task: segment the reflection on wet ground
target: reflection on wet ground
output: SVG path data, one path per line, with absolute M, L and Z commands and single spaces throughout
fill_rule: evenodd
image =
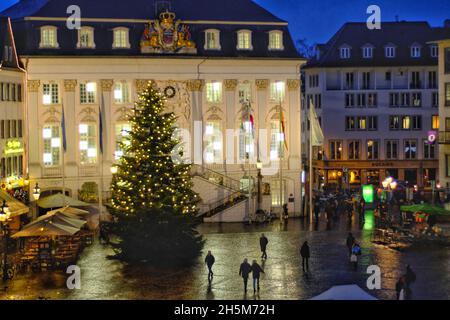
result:
M 367 266 L 375 264 L 380 266 L 382 274 L 382 289 L 369 292 L 381 299 L 395 299 L 395 282 L 404 271 L 406 264 L 410 264 L 416 272 L 417 280 L 413 287 L 413 299 L 450 299 L 450 248 L 423 248 L 401 252 L 371 243 L 373 223 L 371 212 L 368 212 L 364 225 L 360 226 L 358 222 L 353 221 L 349 224 L 346 218 L 328 224 L 324 222 L 310 225 L 302 220 L 291 220 L 286 227 L 276 221 L 268 225 L 219 224 L 203 225 L 198 228 L 206 239 L 205 252 L 211 249 L 217 261 L 214 267 L 214 278 L 210 286 L 207 277 L 207 270 L 203 262 L 204 256 L 199 258 L 196 265 L 188 269 L 177 269 L 157 270 L 147 267 L 127 266 L 117 261 L 105 258 L 112 253 L 110 249 L 97 243 L 85 250 L 78 264 L 81 269 L 81 290 L 67 290 L 65 283 L 68 275 L 59 272 L 19 275 L 12 281 L 5 284 L 0 293 L 0 299 L 199 299 L 308 299 L 334 285 L 355 283 L 366 289 Z M 245 257 L 250 260 L 258 259 L 265 271 L 261 279 L 261 292 L 254 296 L 251 284 L 249 280 L 249 294 L 244 297 L 242 280 L 238 274 L 239 265 Z M 358 270 L 353 272 L 349 264 L 345 242 L 346 236 L 349 231 L 353 232 L 363 249 Z M 304 275 L 301 269 L 298 246 L 306 240 L 310 243 L 311 249 L 310 272 Z M 269 240 L 267 261 L 260 262 L 259 235 L 264 232 Z

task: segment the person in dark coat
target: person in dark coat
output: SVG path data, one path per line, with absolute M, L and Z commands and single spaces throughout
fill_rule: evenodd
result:
M 404 277 L 400 277 L 396 284 L 396 288 L 395 286 L 396 292 L 396 300 L 400 300 L 400 294 L 402 290 L 403 288 L 404 290 Z
M 320 207 L 320 201 L 316 198 L 316 199 L 314 203 L 314 208 L 315 220 L 318 221 L 319 221 Z
M 244 290 L 246 294 L 247 292 L 247 287 L 249 274 L 252 272 L 252 267 L 248 262 L 247 258 L 245 258 L 243 262 L 240 266 L 239 273 L 240 276 L 242 276 L 244 283 Z
M 352 233 L 349 233 L 346 240 L 346 245 L 348 249 L 349 255 L 350 256 L 351 256 L 352 250 L 352 248 L 355 242 L 355 238 L 353 237 Z
M 407 265 L 406 270 L 405 279 L 405 283 L 407 288 L 410 288 L 411 284 L 415 282 L 416 280 L 416 275 L 410 266 L 411 265 Z
M 284 205 L 283 203 L 283 217 L 285 222 L 287 223 L 289 218 L 288 207 L 289 206 L 285 203 Z
M 365 219 L 365 201 L 363 197 L 362 196 L 359 204 L 359 221 L 364 221 Z
M 309 272 L 309 267 L 310 249 L 307 241 L 305 241 L 302 246 L 300 250 L 300 254 L 302 258 L 302 266 L 303 272 Z M 305 267 L 306 265 L 306 269 Z
M 211 280 L 213 276 L 213 274 L 212 267 L 215 262 L 215 258 L 212 254 L 211 251 L 208 251 L 208 253 L 205 258 L 205 262 L 208 268 L 208 279 Z
M 260 241 L 260 247 L 262 254 L 261 258 L 263 259 L 267 259 L 267 254 L 266 252 L 268 241 L 267 237 L 263 234 L 262 234 L 259 241 Z
M 259 280 L 260 278 L 260 274 L 263 273 L 264 273 L 264 271 L 260 265 L 255 261 L 257 260 L 253 260 L 251 268 L 251 270 L 253 277 L 253 283 L 254 293 L 256 293 L 256 290 L 260 290 Z

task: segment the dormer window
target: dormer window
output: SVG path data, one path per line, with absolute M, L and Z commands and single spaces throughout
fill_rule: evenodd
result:
M 411 57 L 414 58 L 419 58 L 421 55 L 421 47 L 417 45 L 413 45 L 412 47 L 411 45 Z
M 204 49 L 207 50 L 219 50 L 221 49 L 220 40 L 220 31 L 215 29 L 210 29 L 205 31 L 205 44 Z
M 431 57 L 436 58 L 438 57 L 438 47 L 437 45 L 434 45 L 430 46 L 430 53 Z
M 253 49 L 252 44 L 252 32 L 249 30 L 239 30 L 237 34 L 237 49 L 240 50 L 251 50 Z
M 394 58 L 396 55 L 396 48 L 393 46 L 386 46 L 385 49 L 385 57 L 390 58 Z
M 269 50 L 284 50 L 283 39 L 283 32 L 279 30 L 274 30 L 269 32 Z
M 130 47 L 129 36 L 129 32 L 128 28 L 122 27 L 118 27 L 113 30 L 114 37 L 113 40 L 113 48 L 116 49 L 129 49 Z
M 368 59 L 373 58 L 373 47 L 371 46 L 366 46 L 362 48 L 363 58 Z
M 44 26 L 40 28 L 41 36 L 39 48 L 58 48 L 59 46 L 58 42 L 57 41 L 57 27 L 53 26 Z
M 341 47 L 340 50 L 340 58 L 343 59 L 349 59 L 351 55 L 350 47 L 346 47 L 348 46 L 344 47 Z
M 91 27 L 82 27 L 78 32 L 78 39 L 77 48 L 95 48 L 94 37 L 94 29 Z

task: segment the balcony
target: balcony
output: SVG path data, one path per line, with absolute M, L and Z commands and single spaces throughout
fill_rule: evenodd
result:
M 450 144 L 450 131 L 440 131 L 438 137 L 438 143 L 441 144 Z

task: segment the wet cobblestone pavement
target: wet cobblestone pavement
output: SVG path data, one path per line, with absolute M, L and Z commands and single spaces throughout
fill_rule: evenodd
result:
M 380 266 L 382 274 L 382 289 L 369 292 L 380 299 L 395 299 L 395 282 L 404 271 L 406 264 L 411 264 L 417 275 L 417 280 L 412 287 L 414 299 L 450 299 L 450 248 L 437 248 L 417 249 L 401 252 L 371 243 L 372 227 L 372 218 L 369 213 L 364 226 L 360 227 L 358 223 L 348 224 L 345 218 L 330 225 L 323 222 L 317 225 L 310 225 L 300 220 L 291 220 L 287 226 L 280 226 L 278 221 L 268 225 L 257 225 L 245 226 L 241 224 L 205 225 L 200 226 L 200 230 L 207 240 L 205 250 L 212 250 L 216 260 L 212 285 L 208 285 L 207 270 L 203 263 L 204 256 L 200 258 L 197 265 L 189 269 L 165 270 L 164 272 L 145 267 L 128 267 L 117 261 L 105 258 L 111 253 L 110 249 L 97 243 L 85 250 L 78 263 L 81 269 L 81 290 L 68 290 L 65 283 L 67 275 L 61 272 L 50 272 L 30 274 L 18 274 L 14 280 L 2 285 L 0 292 L 0 299 L 199 299 L 262 299 L 285 300 L 308 299 L 334 285 L 356 283 L 364 289 L 368 275 L 365 273 L 367 266 L 374 264 Z M 262 263 L 265 272 L 261 279 L 261 292 L 254 296 L 251 284 L 249 280 L 249 294 L 244 297 L 242 280 L 238 275 L 239 266 L 243 258 L 256 259 L 261 263 L 258 237 L 263 231 L 269 240 L 267 261 Z M 346 236 L 349 231 L 353 232 L 363 249 L 358 271 L 352 271 L 348 259 L 345 243 Z M 311 248 L 310 271 L 306 276 L 301 270 L 299 254 L 299 245 L 307 239 Z

